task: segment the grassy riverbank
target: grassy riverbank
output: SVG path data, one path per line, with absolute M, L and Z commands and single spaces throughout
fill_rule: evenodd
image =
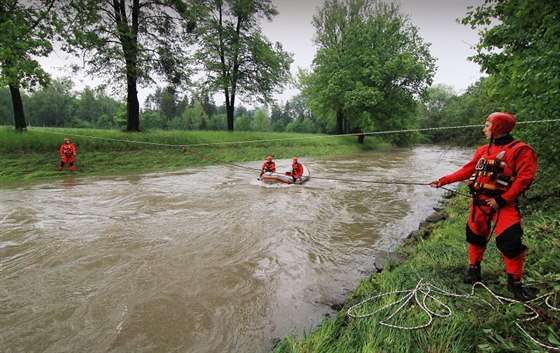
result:
M 60 162 L 58 150 L 64 137 L 69 137 L 79 150 L 76 159 L 76 175 L 108 175 L 167 170 L 216 164 L 239 163 L 251 161 L 262 161 L 268 155 L 272 155 L 276 159 L 285 159 L 293 156 L 308 157 L 352 153 L 379 148 L 388 147 L 373 137 L 368 137 L 364 145 L 357 144 L 356 137 L 337 137 L 322 135 L 275 133 L 198 131 L 151 131 L 139 133 L 126 133 L 114 130 L 31 128 L 25 133 L 16 132 L 12 127 L 0 127 L 0 181 L 11 181 L 58 177 L 61 173 L 55 169 Z M 190 153 L 184 154 L 179 151 L 179 146 L 187 146 Z
M 273 350 L 274 353 L 316 353 L 323 352 L 342 353 L 369 352 L 373 353 L 426 352 L 456 353 L 479 352 L 546 352 L 550 351 L 535 343 L 529 336 L 546 345 L 560 348 L 560 312 L 547 306 L 544 298 L 530 304 L 540 313 L 540 318 L 527 322 L 520 321 L 527 318 L 524 314 L 527 308 L 519 304 L 500 303 L 494 294 L 510 298 L 511 294 L 506 290 L 506 279 L 502 260 L 492 240 L 489 244 L 482 271 L 488 287 L 476 286 L 471 296 L 472 286 L 461 282 L 467 263 L 467 248 L 464 231 L 469 202 L 466 197 L 457 196 L 447 200 L 444 209 L 446 220 L 421 229 L 419 236 L 404 243 L 397 252 L 403 259 L 389 261 L 382 271 L 366 279 L 349 297 L 336 317 L 328 319 L 316 331 L 299 338 L 288 337 L 279 342 Z M 524 282 L 529 289 L 539 295 L 552 293 L 548 298 L 550 304 L 558 308 L 560 303 L 560 264 L 557 260 L 560 255 L 560 226 L 557 211 L 534 208 L 524 218 L 525 232 L 524 242 L 530 247 L 526 260 Z M 434 312 L 449 317 L 434 317 L 433 322 L 424 328 L 408 330 L 385 326 L 380 323 L 404 327 L 416 327 L 430 323 L 427 314 L 412 297 L 392 319 L 391 314 L 398 310 L 404 301 L 382 310 L 411 292 L 395 293 L 399 291 L 411 291 L 421 284 L 426 286 L 419 289 L 430 292 L 435 300 L 428 298 L 427 307 Z M 351 310 L 352 315 L 365 317 L 358 318 L 347 315 L 350 307 L 369 298 L 371 300 Z M 423 294 L 418 292 L 418 300 L 423 301 Z

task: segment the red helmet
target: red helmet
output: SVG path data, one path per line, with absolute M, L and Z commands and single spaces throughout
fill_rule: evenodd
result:
M 294 157 L 291 159 L 295 162 L 299 161 L 298 160 L 298 158 L 296 157 Z
M 498 135 L 508 133 L 514 128 L 516 121 L 515 116 L 511 114 L 502 112 L 496 112 L 489 115 L 486 120 L 492 123 L 491 131 L 494 135 Z
M 268 156 L 265 158 L 269 161 L 272 161 L 273 157 L 272 156 Z

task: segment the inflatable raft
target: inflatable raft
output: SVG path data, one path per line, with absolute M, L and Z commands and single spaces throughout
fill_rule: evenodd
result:
M 258 179 L 262 182 L 267 183 L 274 183 L 297 184 L 302 184 L 306 182 L 310 179 L 310 173 L 308 168 L 303 165 L 303 172 L 302 176 L 294 181 L 291 175 L 290 176 L 291 171 L 281 172 L 266 172 Z

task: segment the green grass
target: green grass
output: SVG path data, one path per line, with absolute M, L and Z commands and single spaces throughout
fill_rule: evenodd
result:
M 400 326 L 418 326 L 427 322 L 426 314 L 416 303 L 407 305 L 390 321 L 389 316 L 398 306 L 374 314 L 365 318 L 352 318 L 345 314 L 351 306 L 369 298 L 394 291 L 412 290 L 422 281 L 450 293 L 465 295 L 471 294 L 471 285 L 462 283 L 462 277 L 467 265 L 467 246 L 464 235 L 466 218 L 468 213 L 468 199 L 458 196 L 449 200 L 444 207 L 449 218 L 423 231 L 429 235 L 405 242 L 397 251 L 407 260 L 387 262 L 383 271 L 365 279 L 349 297 L 337 316 L 328 320 L 318 329 L 301 337 L 286 337 L 271 350 L 275 353 L 348 353 L 363 352 L 380 353 L 439 352 L 443 353 L 494 352 L 546 352 L 523 334 L 515 324 L 525 318 L 523 305 L 501 305 L 491 293 L 481 287 L 476 287 L 473 297 L 452 297 L 431 292 L 438 299 L 451 308 L 452 316 L 444 318 L 435 318 L 430 327 L 413 330 L 396 329 L 381 325 L 382 320 Z M 541 210 L 525 217 L 525 242 L 530 248 L 526 261 L 524 282 L 528 287 L 538 290 L 538 294 L 553 293 L 550 301 L 558 307 L 560 300 L 560 265 L 558 261 L 560 249 L 560 223 L 556 216 Z M 543 343 L 555 347 L 559 347 L 560 313 L 547 307 L 542 300 L 533 304 L 542 315 L 538 320 L 520 324 L 531 336 Z M 483 264 L 483 277 L 488 280 L 488 288 L 496 294 L 511 297 L 506 288 L 506 279 L 502 260 L 492 240 L 489 244 Z M 372 300 L 352 311 L 364 315 L 373 313 L 401 297 L 395 293 Z M 443 313 L 443 307 L 434 301 L 428 301 L 430 310 Z
M 76 175 L 109 175 L 138 172 L 148 172 L 214 164 L 223 164 L 264 160 L 265 156 L 270 155 L 277 159 L 291 158 L 293 156 L 308 157 L 352 153 L 379 148 L 389 147 L 375 138 L 367 138 L 364 145 L 357 144 L 355 137 L 336 137 L 324 135 L 303 134 L 209 131 L 150 131 L 138 133 L 129 133 L 113 130 L 39 128 L 31 128 L 25 133 L 16 132 L 12 127 L 0 127 L 0 181 L 13 181 L 55 177 L 61 174 L 55 169 L 60 162 L 58 150 L 64 137 L 69 137 L 78 149 L 76 160 Z M 180 153 L 179 146 L 186 146 L 190 152 L 186 154 Z

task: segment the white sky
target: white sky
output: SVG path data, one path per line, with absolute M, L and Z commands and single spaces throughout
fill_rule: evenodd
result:
M 468 6 L 476 6 L 481 4 L 484 0 L 395 0 L 400 4 L 401 12 L 410 16 L 411 22 L 419 29 L 419 33 L 426 42 L 431 43 L 431 53 L 436 59 L 437 72 L 434 78 L 434 84 L 446 84 L 454 87 L 458 93 L 462 93 L 466 88 L 477 81 L 482 75 L 477 64 L 468 61 L 467 57 L 476 53 L 472 48 L 478 41 L 478 34 L 468 26 L 462 25 L 456 22 L 457 18 L 464 17 Z M 310 67 L 316 51 L 312 41 L 315 30 L 311 23 L 317 8 L 323 4 L 324 0 L 273 0 L 279 13 L 272 22 L 262 23 L 263 33 L 270 41 L 282 43 L 284 50 L 294 54 L 294 61 L 291 70 L 295 76 L 299 67 L 306 69 Z M 62 66 L 66 56 L 64 52 L 56 51 L 46 59 L 40 59 L 41 63 L 45 69 L 56 77 L 69 76 L 69 71 Z M 85 78 L 78 76 L 74 78 L 76 90 L 80 90 L 87 85 L 91 87 L 98 85 L 100 81 L 90 77 Z M 284 102 L 291 98 L 299 90 L 287 87 L 283 94 L 274 97 L 280 102 Z M 142 107 L 146 97 L 150 93 L 150 89 L 140 89 L 139 98 Z M 218 104 L 224 101 L 218 94 L 215 98 Z
M 422 38 L 430 44 L 432 56 L 436 58 L 437 71 L 434 80 L 434 84 L 446 84 L 454 87 L 458 93 L 462 93 L 469 86 L 474 83 L 482 76 L 478 64 L 468 61 L 467 57 L 475 54 L 475 50 L 471 48 L 478 43 L 478 34 L 468 26 L 457 23 L 455 19 L 464 17 L 468 6 L 479 6 L 484 0 L 396 0 L 400 5 L 401 13 L 409 15 L 412 23 L 417 27 Z M 311 23 L 313 16 L 324 0 L 273 0 L 279 12 L 271 23 L 267 23 L 262 26 L 264 34 L 272 41 L 282 43 L 285 51 L 294 53 L 294 62 L 292 66 L 292 74 L 297 73 L 298 66 L 305 69 L 310 67 L 316 51 L 312 41 L 315 30 Z M 277 98 L 285 101 L 299 91 L 295 89 L 289 89 Z

